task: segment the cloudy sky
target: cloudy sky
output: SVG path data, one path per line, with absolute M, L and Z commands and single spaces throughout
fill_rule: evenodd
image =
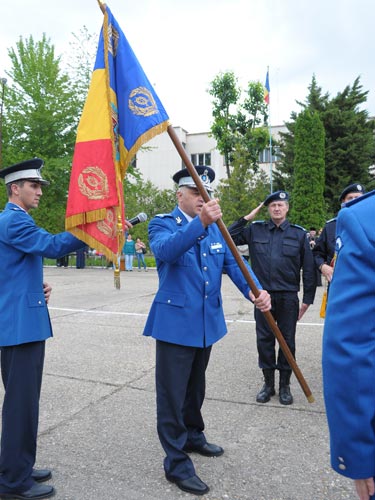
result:
M 234 0 L 108 0 L 108 5 L 121 27 L 169 115 L 172 124 L 182 126 L 190 132 L 208 131 L 211 121 L 211 98 L 207 92 L 210 83 L 218 73 L 230 70 L 234 72 L 243 88 L 252 80 L 260 80 L 263 84 L 269 66 L 271 94 L 271 123 L 276 126 L 288 119 L 292 111 L 300 111 L 295 100 L 304 101 L 313 73 L 324 92 L 333 96 L 360 75 L 363 88 L 369 91 L 367 106 L 370 115 L 375 116 L 375 39 L 374 34 L 375 0 Z M 102 21 L 102 14 L 95 0 L 13 0 L 2 3 L 0 21 L 0 77 L 4 77 L 9 64 L 7 49 L 15 45 L 20 36 L 26 37 L 33 35 L 37 41 L 45 32 L 55 46 L 57 54 L 69 54 L 72 33 L 78 34 L 84 25 L 91 34 L 99 34 Z

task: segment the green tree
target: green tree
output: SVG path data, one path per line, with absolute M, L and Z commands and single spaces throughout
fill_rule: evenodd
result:
M 318 112 L 325 131 L 325 180 L 324 193 L 327 219 L 336 213 L 339 207 L 338 196 L 344 186 L 356 181 L 365 184 L 369 190 L 375 187 L 374 179 L 370 174 L 369 167 L 374 164 L 375 154 L 375 145 L 374 134 L 375 122 L 369 119 L 368 112 L 360 108 L 366 103 L 368 91 L 363 91 L 358 77 L 352 85 L 345 87 L 344 91 L 337 94 L 334 98 L 330 99 L 328 93 L 324 94 L 313 76 L 305 103 L 297 103 L 305 109 Z M 281 135 L 280 147 L 281 155 L 281 163 L 275 175 L 275 188 L 293 191 L 295 179 L 294 173 L 295 127 L 298 114 L 293 112 L 289 123 L 287 123 L 288 132 Z
M 56 57 L 54 47 L 44 33 L 41 41 L 34 41 L 32 36 L 26 39 L 20 38 L 16 45 L 16 49 L 11 48 L 7 51 L 13 67 L 6 74 L 12 79 L 7 89 L 5 100 L 5 128 L 12 131 L 7 134 L 4 150 L 4 156 L 7 160 L 4 164 L 25 159 L 34 156 L 40 156 L 44 158 L 63 158 L 71 155 L 74 145 L 76 128 L 79 117 L 79 108 L 80 104 L 77 100 L 75 90 L 68 75 L 60 70 L 60 57 Z
M 239 136 L 236 145 L 236 150 L 242 152 L 243 157 L 241 161 L 246 163 L 253 168 L 255 172 L 258 170 L 259 162 L 259 153 L 264 150 L 269 142 L 269 132 L 266 126 L 265 127 L 268 118 L 267 111 L 267 106 L 264 100 L 264 86 L 259 82 L 249 82 L 245 99 L 243 103 L 239 108 L 237 115 L 236 129 Z
M 159 190 L 150 180 L 144 181 L 141 173 L 135 168 L 130 166 L 124 181 L 124 190 L 125 216 L 129 219 L 135 216 L 140 212 L 146 213 L 150 219 L 146 222 L 135 226 L 130 232 L 135 238 L 140 237 L 144 242 L 148 244 L 148 226 L 149 220 L 159 213 L 168 213 L 173 209 L 176 204 L 176 198 L 175 191 L 171 190 Z
M 325 220 L 324 185 L 325 169 L 324 159 L 325 149 L 325 135 L 324 128 L 317 111 L 313 111 L 306 109 L 299 114 L 295 124 L 295 133 L 294 162 L 293 166 L 294 176 L 294 183 L 291 195 L 292 201 L 290 213 L 290 217 L 292 221 L 306 228 L 310 226 L 317 227 L 323 227 Z
M 224 157 L 228 180 L 233 174 L 232 170 L 235 152 L 240 152 L 243 161 L 256 170 L 258 165 L 259 154 L 266 146 L 269 140 L 269 133 L 265 126 L 267 119 L 267 107 L 264 101 L 264 86 L 259 82 L 249 82 L 243 102 L 240 101 L 242 91 L 238 86 L 237 79 L 232 71 L 216 75 L 208 91 L 210 95 L 214 97 L 212 114 L 214 119 L 211 129 L 211 133 L 216 140 L 218 149 Z
M 212 114 L 214 119 L 211 129 L 212 134 L 217 142 L 217 147 L 224 158 L 228 179 L 231 175 L 230 166 L 232 159 L 232 154 L 234 150 L 236 142 L 236 137 L 235 135 L 237 116 L 231 112 L 233 106 L 237 105 L 241 92 L 238 86 L 238 82 L 233 72 L 230 71 L 217 75 L 210 85 L 208 92 L 214 98 L 212 102 L 213 106 Z
M 232 174 L 229 179 L 222 179 L 218 185 L 214 195 L 219 198 L 223 214 L 223 222 L 228 225 L 247 213 L 253 208 L 263 201 L 268 193 L 268 180 L 266 174 L 261 171 L 255 173 L 253 169 L 249 169 L 246 163 L 241 163 L 241 156 L 235 156 Z
M 375 187 L 375 183 L 370 174 L 369 167 L 374 164 L 375 152 L 375 141 L 374 137 L 375 121 L 369 120 L 368 111 L 359 109 L 367 100 L 368 91 L 363 91 L 358 77 L 351 86 L 346 86 L 344 90 L 331 100 L 323 116 L 327 140 L 326 145 L 326 178 L 325 195 L 330 214 L 334 214 L 338 207 L 338 195 L 346 185 L 356 182 L 364 184 L 368 189 Z

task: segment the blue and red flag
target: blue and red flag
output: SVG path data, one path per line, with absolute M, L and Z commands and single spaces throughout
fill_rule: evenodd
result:
M 269 70 L 267 70 L 265 85 L 264 92 L 264 100 L 269 106 L 270 100 L 270 93 L 269 76 Z
M 146 142 L 158 134 L 164 132 L 168 126 L 168 116 L 121 29 L 112 14 L 109 8 L 105 6 L 104 21 L 100 36 L 95 64 L 87 97 L 78 127 L 70 181 L 66 214 L 66 229 L 94 248 L 104 253 L 109 259 L 114 261 L 124 242 L 123 230 L 124 218 L 123 181 L 128 165 L 140 147 Z

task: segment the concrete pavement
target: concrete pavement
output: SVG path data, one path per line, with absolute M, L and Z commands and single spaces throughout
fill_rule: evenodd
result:
M 114 289 L 112 269 L 83 269 L 46 267 L 45 279 L 54 287 L 49 307 L 54 329 L 54 338 L 48 341 L 41 403 L 40 430 L 37 465 L 41 467 L 52 467 L 57 500 L 173 500 L 198 498 L 182 492 L 165 480 L 162 467 L 163 455 L 156 432 L 154 376 L 154 339 L 142 337 L 143 326 L 157 286 L 157 275 L 155 269 L 148 272 L 121 272 L 121 290 Z M 211 487 L 210 492 L 202 498 L 209 500 L 336 500 L 355 499 L 352 482 L 331 471 L 329 464 L 328 434 L 322 397 L 321 358 L 322 321 L 319 316 L 322 287 L 318 288 L 316 304 L 310 308 L 298 326 L 297 341 L 297 361 L 315 397 L 315 404 L 308 403 L 294 376 L 291 383 L 295 404 L 289 407 L 280 406 L 277 396 L 264 406 L 254 401 L 262 382 L 261 372 L 258 368 L 252 305 L 245 300 L 227 277 L 223 276 L 223 302 L 229 330 L 227 336 L 214 346 L 207 374 L 207 396 L 203 409 L 208 440 L 224 446 L 225 454 L 217 459 L 192 455 L 198 475 Z

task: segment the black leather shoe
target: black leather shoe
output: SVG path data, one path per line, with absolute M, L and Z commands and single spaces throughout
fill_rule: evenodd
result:
M 224 453 L 224 449 L 218 445 L 212 444 L 206 442 L 204 445 L 198 446 L 193 446 L 187 445 L 184 447 L 184 451 L 188 453 L 193 452 L 195 452 L 204 456 L 211 457 L 216 457 L 220 456 Z
M 30 489 L 23 492 L 4 493 L 0 494 L 0 499 L 11 499 L 30 500 L 34 500 L 43 499 L 51 497 L 56 493 L 53 487 L 48 485 L 41 485 L 36 482 Z
M 47 481 L 52 478 L 52 474 L 51 470 L 47 469 L 33 469 L 32 473 L 31 475 L 34 480 L 35 481 L 40 483 L 43 482 Z
M 202 481 L 200 479 L 197 475 L 195 475 L 187 479 L 181 480 L 177 480 L 166 475 L 167 480 L 175 484 L 180 489 L 185 492 L 191 493 L 197 495 L 204 495 L 209 491 L 209 487 Z

